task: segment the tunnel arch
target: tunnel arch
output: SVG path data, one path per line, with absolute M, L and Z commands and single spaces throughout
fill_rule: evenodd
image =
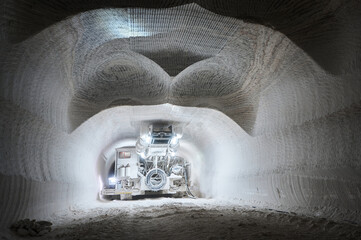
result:
M 63 61 L 55 64 L 46 60 L 30 57 L 31 62 L 38 63 L 41 67 L 36 69 L 48 69 L 44 77 L 39 78 L 43 73 L 31 73 L 35 67 L 31 65 L 24 70 L 28 73 L 23 80 L 42 85 L 53 85 L 52 94 L 40 97 L 35 95 L 28 96 L 26 92 L 22 98 L 12 99 L 18 104 L 36 114 L 40 114 L 44 119 L 69 132 L 73 130 L 88 118 L 112 104 L 129 104 L 129 101 L 116 101 L 123 98 L 122 62 L 126 59 L 130 60 L 125 64 L 130 67 L 129 61 L 135 64 L 132 68 L 134 74 L 140 71 L 139 67 L 151 66 L 144 69 L 145 76 L 149 76 L 154 95 L 152 99 L 140 100 L 150 92 L 129 94 L 127 98 L 134 99 L 131 104 L 155 104 L 168 103 L 183 106 L 198 106 L 202 101 L 197 89 L 202 89 L 202 96 L 224 113 L 233 119 L 250 134 L 254 135 L 260 95 L 262 91 L 279 82 L 286 81 L 289 74 L 293 79 L 325 78 L 339 79 L 326 73 L 300 49 L 282 34 L 263 26 L 226 18 L 223 23 L 232 24 L 223 31 L 228 34 L 223 39 L 219 49 L 213 50 L 213 57 L 209 57 L 188 67 L 174 77 L 170 77 L 164 70 L 151 60 L 133 51 L 137 45 L 152 44 L 157 38 L 145 36 L 141 37 L 131 37 L 114 33 L 114 29 L 109 29 L 109 34 L 103 34 L 98 37 L 86 30 L 82 35 L 77 29 L 78 21 L 83 21 L 83 26 L 95 23 L 86 21 L 93 16 L 99 16 L 105 13 L 113 14 L 117 18 L 126 19 L 121 10 L 111 10 L 94 10 L 69 19 L 54 26 L 46 32 L 38 35 L 24 44 L 24 49 L 26 45 L 33 47 L 35 42 L 47 44 L 49 32 L 58 31 L 64 35 L 56 41 L 70 37 L 67 47 L 61 44 L 61 48 L 52 50 L 48 57 L 61 52 Z M 104 78 L 104 71 L 97 68 L 100 62 L 112 65 L 114 70 L 107 70 L 114 78 L 113 85 Z M 106 92 L 99 92 L 98 84 L 106 83 L 107 91 L 114 91 L 114 96 L 108 96 Z M 200 11 L 196 5 L 187 6 L 185 11 Z M 43 102 L 38 108 L 28 105 L 34 102 Z M 92 45 L 85 42 L 90 39 L 96 43 Z M 223 18 L 207 13 L 217 20 Z M 46 79 L 55 77 L 51 83 L 47 83 Z M 175 13 L 184 7 L 172 9 Z M 75 58 L 70 57 L 75 52 L 79 56 Z M 174 38 L 178 33 L 174 35 L 170 32 L 170 39 Z M 5 77 L 9 82 L 13 76 Z M 99 78 L 96 68 L 102 74 Z M 55 65 L 49 69 L 48 63 Z M 218 71 L 211 66 L 219 66 Z M 25 62 L 20 62 L 18 66 L 22 64 L 29 65 Z M 264 52 L 269 53 L 262 58 Z M 99 98 L 91 100 L 91 96 Z M 12 98 L 5 94 L 6 99 Z M 155 48 L 154 55 L 159 50 Z M 31 97 L 31 101 L 24 100 Z M 23 60 L 29 62 L 29 58 Z M 155 89 L 161 87 L 160 91 Z M 58 74 L 61 69 L 62 74 Z M 44 106 L 47 110 L 43 111 Z
M 84 201 L 95 201 L 99 193 L 99 186 L 104 185 L 109 168 L 113 160 L 115 148 L 129 146 L 135 146 L 135 142 L 140 133 L 140 126 L 141 122 L 147 121 L 151 122 L 160 119 L 171 122 L 176 121 L 183 125 L 183 135 L 177 156 L 186 158 L 192 165 L 193 173 L 191 179 L 200 185 L 197 186 L 200 195 L 210 197 L 215 197 L 214 192 L 217 187 L 207 183 L 213 178 L 210 170 L 215 163 L 214 149 L 216 149 L 219 141 L 225 141 L 232 146 L 237 145 L 237 141 L 231 142 L 227 140 L 230 136 L 221 133 L 231 133 L 236 138 L 237 133 L 244 137 L 248 135 L 235 123 L 229 118 L 220 112 L 216 110 L 192 107 L 182 107 L 166 104 L 151 106 L 121 106 L 104 110 L 90 118 L 70 134 L 68 145 L 76 146 L 68 156 L 82 156 L 82 158 L 75 158 L 76 164 L 72 164 L 72 170 L 74 175 L 72 179 L 82 185 L 88 186 L 77 186 L 83 189 Z M 88 174 L 81 178 L 77 177 L 77 173 L 80 168 Z M 101 182 L 97 182 L 100 178 Z M 220 155 L 218 152 L 216 156 Z

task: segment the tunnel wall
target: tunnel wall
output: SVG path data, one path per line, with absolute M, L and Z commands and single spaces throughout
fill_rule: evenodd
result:
M 0 122 L 1 136 L 0 152 L 1 160 L 0 164 L 1 200 L 1 224 L 2 228 L 6 227 L 12 222 L 25 216 L 34 218 L 41 217 L 48 217 L 55 212 L 63 210 L 69 210 L 70 200 L 74 193 L 71 187 L 71 172 L 69 171 L 70 163 L 65 160 L 61 153 L 65 151 L 65 141 L 67 134 L 54 128 L 38 117 L 25 110 L 3 99 L 0 104 L 1 114 Z
M 361 143 L 358 134 L 360 130 L 360 100 L 334 112 L 333 108 L 342 104 L 342 100 L 332 104 L 322 103 L 321 96 L 323 89 L 316 93 L 316 88 L 312 88 L 313 93 L 307 92 L 299 95 L 303 88 L 298 87 L 285 90 L 278 86 L 274 86 L 262 95 L 257 118 L 256 136 L 243 140 L 239 147 L 237 158 L 231 158 L 231 169 L 221 164 L 218 181 L 224 179 L 215 186 L 221 186 L 215 191 L 216 196 L 239 199 L 248 205 L 266 206 L 287 211 L 301 212 L 305 214 L 332 218 L 343 221 L 359 222 L 360 174 L 360 150 L 356 147 Z M 359 98 L 355 87 L 359 84 L 357 80 L 334 88 L 328 88 L 333 98 L 340 98 L 347 102 Z M 322 110 L 331 109 L 330 113 L 318 118 L 311 115 L 321 113 L 311 108 L 317 108 L 317 104 L 322 104 Z M 331 86 L 335 83 L 328 79 L 324 86 Z M 319 101 L 311 100 L 312 95 L 320 99 Z M 341 91 L 348 86 L 347 95 Z M 298 106 L 304 107 L 302 112 Z M 297 102 L 291 99 L 297 97 Z M 292 110 L 298 112 L 292 115 Z M 293 93 L 287 96 L 287 92 Z M 299 96 L 308 96 L 303 98 Z
M 361 93 L 358 48 L 351 39 L 349 47 L 356 50 L 349 56 L 336 54 L 342 63 L 335 73 L 327 70 L 325 62 L 318 62 L 295 43 L 293 34 L 289 37 L 268 27 L 214 14 L 192 4 L 164 10 L 104 9 L 85 12 L 63 21 L 17 44 L 6 43 L 2 49 L 1 82 L 1 143 L 0 147 L 1 161 L 1 226 L 6 226 L 16 219 L 28 216 L 45 218 L 57 211 L 68 210 L 73 206 L 96 201 L 98 186 L 96 162 L 106 146 L 123 138 L 135 138 L 138 134 L 130 122 L 158 117 L 189 122 L 185 136 L 186 145 L 194 145 L 200 190 L 204 196 L 237 201 L 241 203 L 360 223 L 360 138 L 360 109 Z M 165 27 L 158 16 L 188 16 Z M 192 58 L 181 57 L 173 64 L 167 55 L 166 42 L 172 42 L 169 47 L 174 57 L 183 54 Z M 121 32 L 111 24 L 116 21 L 127 23 Z M 113 111 L 103 110 L 118 105 L 123 107 Z M 332 37 L 332 33 L 326 32 L 322 35 L 326 40 Z M 185 31 L 193 25 L 197 25 L 197 31 Z M 147 19 L 153 19 L 152 25 L 147 25 Z M 127 30 L 133 30 L 132 35 L 126 35 Z M 340 44 L 348 43 L 346 36 Z M 89 181 L 88 173 L 95 178 Z M 198 34 L 203 28 L 204 34 Z M 140 105 L 134 107 L 123 105 Z

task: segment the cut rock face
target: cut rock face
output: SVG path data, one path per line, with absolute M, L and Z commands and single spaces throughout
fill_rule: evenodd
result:
M 361 20 L 361 1 L 322 0 L 218 1 L 145 1 L 141 4 L 128 5 L 123 1 L 82 1 L 52 0 L 42 1 L 0 0 L 0 59 L 0 228 L 5 228 L 20 219 L 27 218 L 46 219 L 57 211 L 71 212 L 70 206 L 96 204 L 99 190 L 107 179 L 103 157 L 111 147 L 110 159 L 118 144 L 128 144 L 139 135 L 137 122 L 157 120 L 183 122 L 187 123 L 179 153 L 192 160 L 200 193 L 207 198 L 234 199 L 243 204 L 328 218 L 339 221 L 361 222 L 361 129 Z M 31 228 L 23 226 L 14 229 L 21 234 L 41 234 Z M 246 16 L 269 22 L 266 26 L 241 20 Z M 15 45 L 6 41 L 14 38 L 18 40 Z M 154 2 L 168 2 L 163 7 Z

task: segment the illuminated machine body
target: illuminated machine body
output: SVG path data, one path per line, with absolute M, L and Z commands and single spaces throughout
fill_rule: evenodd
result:
M 179 139 L 183 136 L 178 132 L 177 134 L 172 125 L 162 124 L 150 124 L 138 139 L 135 147 L 127 147 L 114 149 L 116 152 L 114 166 L 114 175 L 109 177 L 109 181 L 100 194 L 110 196 L 113 198 L 119 196 L 121 200 L 126 199 L 131 199 L 133 196 L 146 195 L 170 194 L 178 196 L 187 196 L 194 197 L 190 190 L 191 183 L 189 179 L 191 167 L 190 163 L 183 158 L 176 155 L 177 150 L 179 146 Z

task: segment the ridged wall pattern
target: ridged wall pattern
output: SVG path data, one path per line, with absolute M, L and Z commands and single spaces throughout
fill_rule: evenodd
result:
M 355 1 L 321 1 L 313 4 L 309 1 L 222 1 L 203 1 L 184 5 L 184 1 L 162 2 L 153 6 L 137 1 L 120 6 L 110 1 L 86 2 L 49 1 L 36 4 L 31 1 L 3 1 L 0 59 L 0 154 L 1 226 L 6 226 L 16 219 L 24 217 L 46 217 L 57 211 L 63 211 L 83 202 L 96 201 L 101 156 L 108 146 L 123 139 L 136 139 L 140 121 L 158 119 L 183 122 L 185 126 L 184 143 L 180 153 L 189 157 L 197 168 L 194 178 L 204 196 L 237 200 L 242 203 L 360 223 L 361 169 L 360 133 L 361 128 L 360 5 Z

